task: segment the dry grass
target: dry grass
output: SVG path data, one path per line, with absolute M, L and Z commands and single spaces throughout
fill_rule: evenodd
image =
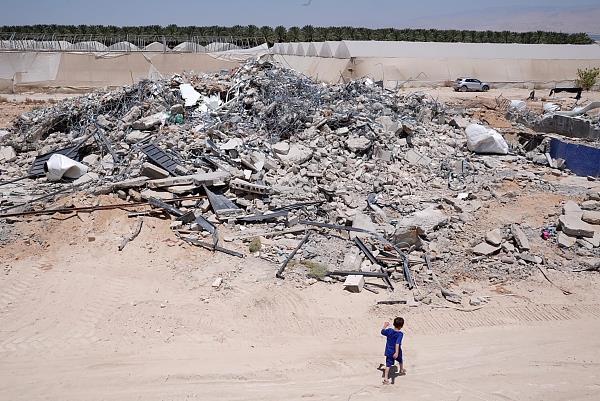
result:
M 248 248 L 250 253 L 255 253 L 260 251 L 262 246 L 262 244 L 259 238 L 254 238 L 250 243 Z

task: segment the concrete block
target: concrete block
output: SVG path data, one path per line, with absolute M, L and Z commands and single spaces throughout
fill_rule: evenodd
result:
M 350 292 L 358 293 L 361 292 L 363 288 L 365 283 L 364 278 L 362 275 L 348 275 L 344 283 L 344 289 Z

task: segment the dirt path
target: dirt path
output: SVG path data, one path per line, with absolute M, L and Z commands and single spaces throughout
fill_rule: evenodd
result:
M 273 266 L 253 257 L 242 261 L 169 242 L 168 222 L 155 221 L 145 225 L 139 237 L 118 254 L 119 236 L 128 232 L 130 223 L 122 212 L 101 212 L 84 224 L 74 218 L 64 221 L 43 219 L 16 228 L 31 234 L 0 249 L 5 271 L 0 281 L 0 400 L 189 400 L 193 399 L 252 400 L 312 399 L 317 400 L 596 400 L 600 391 L 600 294 L 597 277 L 589 273 L 572 279 L 552 271 L 550 277 L 576 294 L 567 297 L 536 275 L 526 283 L 507 285 L 503 289 L 470 282 L 474 292 L 492 296 L 490 304 L 472 313 L 443 309 L 374 306 L 377 300 L 406 297 L 408 293 L 352 294 L 342 291 L 340 285 L 320 283 L 302 288 L 273 278 Z M 378 332 L 382 321 L 401 314 L 407 318 L 405 349 L 407 376 L 398 378 L 395 385 L 384 387 L 380 384 L 383 339 Z M 216 276 L 225 278 L 223 286 L 215 291 L 210 285 Z

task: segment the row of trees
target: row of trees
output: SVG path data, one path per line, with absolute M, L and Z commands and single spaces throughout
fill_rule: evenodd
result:
M 35 34 L 119 36 L 132 35 L 166 36 L 189 37 L 193 36 L 220 37 L 247 37 L 260 39 L 269 43 L 284 42 L 293 42 L 353 40 L 414 41 L 488 43 L 561 44 L 590 44 L 594 42 L 586 33 L 534 32 L 486 31 L 421 29 L 398 29 L 392 28 L 374 29 L 345 26 L 339 27 L 316 27 L 309 25 L 302 27 L 290 27 L 278 26 L 274 28 L 269 26 L 260 27 L 253 25 L 244 26 L 238 25 L 229 27 L 217 26 L 179 26 L 175 25 L 161 26 L 157 25 L 124 27 L 97 25 L 31 25 L 27 26 L 0 26 L 0 33 Z

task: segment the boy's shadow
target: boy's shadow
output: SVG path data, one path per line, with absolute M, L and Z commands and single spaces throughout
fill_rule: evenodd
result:
M 390 366 L 389 376 L 390 382 L 391 384 L 395 384 L 395 380 L 397 377 L 402 376 L 399 371 L 399 367 L 395 365 L 391 367 Z M 376 369 L 382 372 L 382 378 L 384 377 L 385 371 L 385 366 L 384 364 L 380 364 L 378 368 Z

